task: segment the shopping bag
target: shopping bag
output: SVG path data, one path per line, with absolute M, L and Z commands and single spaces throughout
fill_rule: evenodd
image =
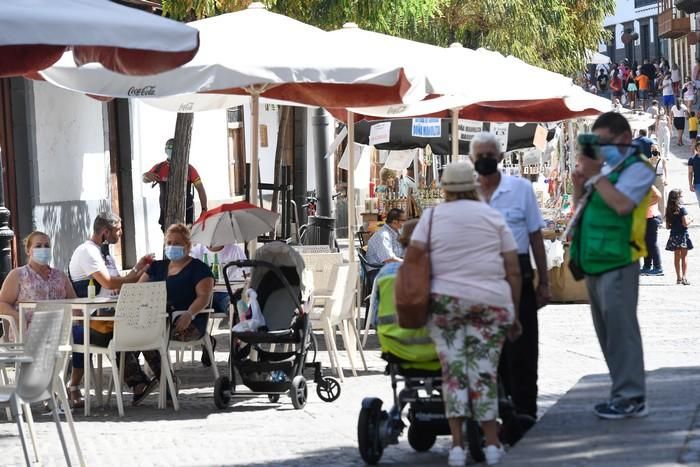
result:
M 427 323 L 429 309 L 431 282 L 431 273 L 430 250 L 433 208 L 430 212 L 428 239 L 424 249 L 413 245 L 408 247 L 402 264 L 399 268 L 396 276 L 394 292 L 398 323 L 402 328 L 413 329 L 421 328 Z

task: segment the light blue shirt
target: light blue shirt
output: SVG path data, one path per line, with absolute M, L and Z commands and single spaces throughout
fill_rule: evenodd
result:
M 538 205 L 532 185 L 528 180 L 516 177 L 502 175 L 500 183 L 490 200 L 489 205 L 500 212 L 504 218 L 518 246 L 518 254 L 528 254 L 530 245 L 530 235 L 544 228 L 545 224 Z
M 380 264 L 389 259 L 400 259 L 403 255 L 403 249 L 399 242 L 399 234 L 392 228 L 386 224 L 369 239 L 366 257 L 368 263 L 376 264 Z
M 642 163 L 635 163 L 623 170 L 620 175 L 615 186 L 617 190 L 628 198 L 637 206 L 642 201 L 649 191 L 651 186 L 654 182 L 655 176 L 654 170 L 646 164 Z M 603 174 L 607 175 L 610 173 L 610 169 L 606 164 L 601 171 Z

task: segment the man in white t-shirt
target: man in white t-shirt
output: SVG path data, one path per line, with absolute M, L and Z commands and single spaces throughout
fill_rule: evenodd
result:
M 671 79 L 671 73 L 667 73 L 664 78 L 662 82 L 662 88 L 663 104 L 668 114 L 670 111 L 670 107 L 675 103 L 675 99 L 673 87 L 673 82 Z
M 117 294 L 124 283 L 136 283 L 153 258 L 149 255 L 143 256 L 127 275 L 121 277 L 115 260 L 109 251 L 109 245 L 117 243 L 122 234 L 121 219 L 113 213 L 104 212 L 97 215 L 93 224 L 93 232 L 91 238 L 76 248 L 69 263 L 69 275 L 76 293 L 78 297 L 87 297 L 89 283 L 91 279 L 98 296 L 107 297 Z M 125 358 L 124 378 L 127 385 L 134 389 L 134 406 L 141 402 L 157 385 L 157 378 L 149 379 L 140 366 L 138 360 L 138 353 L 127 352 Z M 107 346 L 112 337 L 113 321 L 91 321 L 90 341 L 96 345 Z M 143 352 L 145 358 L 154 374 L 160 375 L 160 357 L 158 351 Z M 77 338 L 81 344 L 83 333 L 79 333 Z M 74 371 L 83 371 L 82 367 L 74 367 Z M 113 310 L 100 310 L 104 312 L 113 312 Z
M 501 213 L 516 240 L 522 278 L 522 284 L 519 310 L 523 333 L 515 342 L 506 342 L 501 359 L 502 370 L 499 374 L 503 377 L 505 388 L 512 397 L 518 413 L 537 417 L 538 337 L 537 309 L 548 304 L 551 297 L 547 264 L 542 231 L 544 223 L 531 183 L 527 180 L 515 177 L 503 175 L 498 170 L 498 164 L 503 158 L 500 143 L 492 133 L 482 132 L 474 136 L 470 143 L 470 155 L 479 174 L 480 193 L 484 201 Z M 534 272 L 531 265 L 530 250 L 534 257 L 538 275 L 538 283 L 536 289 L 534 283 Z

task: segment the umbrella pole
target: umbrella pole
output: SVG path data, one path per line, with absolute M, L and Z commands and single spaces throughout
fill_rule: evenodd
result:
M 348 111 L 347 116 L 348 138 L 347 137 L 348 151 L 348 173 L 347 194 L 348 216 L 348 256 L 350 263 L 355 262 L 354 241 L 354 230 L 356 219 L 355 207 L 356 205 L 355 199 L 354 178 L 355 156 L 355 150 L 354 143 L 355 139 L 354 114 L 352 111 Z
M 452 157 L 451 162 L 456 162 L 458 157 L 459 151 L 458 128 L 459 109 L 454 107 L 451 111 L 452 122 L 451 127 L 451 135 L 452 153 Z
M 258 207 L 258 187 L 259 183 L 258 179 L 259 161 L 259 100 L 260 94 L 258 90 L 254 89 L 251 93 L 252 130 L 251 163 L 250 179 L 249 183 L 250 203 Z M 257 239 L 249 241 L 249 253 L 252 258 L 257 247 Z

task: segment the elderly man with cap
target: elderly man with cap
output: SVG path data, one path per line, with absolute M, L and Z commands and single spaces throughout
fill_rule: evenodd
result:
M 492 133 L 482 132 L 474 136 L 470 145 L 470 154 L 479 177 L 481 195 L 483 200 L 502 214 L 516 241 L 520 264 L 522 279 L 519 314 L 523 330 L 522 336 L 514 342 L 507 342 L 504 347 L 499 374 L 519 413 L 537 417 L 538 339 L 538 326 L 537 309 L 548 304 L 551 297 L 547 265 L 542 232 L 544 224 L 533 189 L 529 181 L 515 177 L 503 175 L 498 171 L 498 165 L 503 158 L 500 143 Z M 534 287 L 534 275 L 530 257 L 531 249 L 534 256 L 538 275 L 538 286 Z

